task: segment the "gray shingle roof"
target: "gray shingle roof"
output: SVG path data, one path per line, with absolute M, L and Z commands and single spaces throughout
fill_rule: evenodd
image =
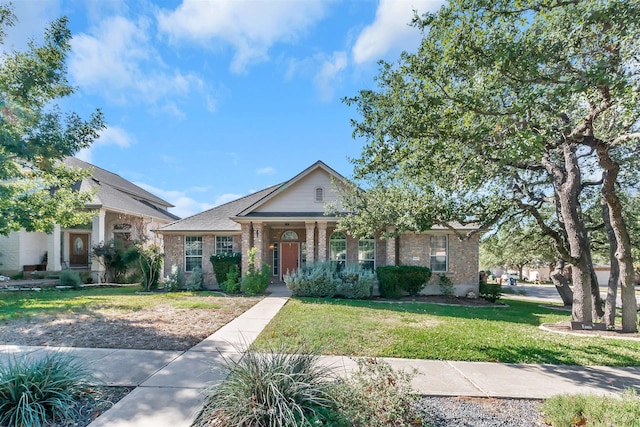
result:
M 227 203 L 202 212 L 164 226 L 159 229 L 160 232 L 190 232 L 213 231 L 241 231 L 240 224 L 230 219 L 246 209 L 252 206 L 279 188 L 283 184 L 278 184 Z
M 75 187 L 82 191 L 87 191 L 93 189 L 97 189 L 94 199 L 90 205 L 103 208 L 123 211 L 128 213 L 149 216 L 167 221 L 174 221 L 180 218 L 165 210 L 173 205 L 123 178 L 118 175 L 73 157 L 66 157 L 63 162 L 69 167 L 85 169 L 92 168 L 92 176 L 85 179 Z

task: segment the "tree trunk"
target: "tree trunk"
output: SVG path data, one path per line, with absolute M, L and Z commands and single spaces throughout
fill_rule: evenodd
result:
M 566 278 L 563 274 L 565 261 L 559 257 L 558 260 L 553 270 L 550 275 L 550 277 L 556 288 L 563 302 L 564 306 L 572 306 L 573 302 L 573 292 L 570 287 Z
M 591 287 L 592 307 L 593 311 L 592 315 L 595 321 L 596 319 L 600 319 L 604 316 L 603 303 L 600 293 L 600 290 L 597 276 L 594 269 L 593 264 L 590 246 L 589 248 L 588 257 L 589 261 L 589 265 L 591 282 Z
M 615 190 L 619 168 L 619 164 L 610 157 L 608 144 L 600 143 L 596 146 L 599 163 L 604 170 L 602 191 L 603 197 L 608 207 L 610 221 L 617 243 L 617 248 L 615 256 L 619 263 L 621 288 L 622 312 L 622 332 L 634 332 L 638 331 L 637 310 L 637 303 L 635 293 L 633 260 L 632 260 L 630 239 L 626 225 L 624 221 L 622 205 Z
M 617 294 L 618 285 L 620 273 L 618 261 L 615 255 L 617 251 L 617 243 L 610 220 L 608 207 L 605 201 L 603 199 L 602 208 L 602 215 L 604 224 L 604 228 L 609 244 L 610 272 L 608 283 L 604 318 L 607 328 L 611 329 L 615 328 L 615 321 Z

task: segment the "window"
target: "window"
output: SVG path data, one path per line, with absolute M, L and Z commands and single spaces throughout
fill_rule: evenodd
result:
M 294 231 L 288 230 L 290 231 L 285 231 L 282 235 L 281 240 L 295 241 L 298 240 L 298 235 Z
M 445 236 L 431 236 L 431 248 L 430 267 L 432 271 L 437 272 L 444 272 L 448 271 L 448 242 L 446 234 Z
M 233 236 L 216 236 L 215 247 L 215 254 L 233 254 Z
M 324 189 L 321 187 L 317 187 L 315 190 L 315 201 L 318 202 L 323 202 L 324 200 Z
M 279 276 L 279 244 L 280 243 L 277 242 L 273 243 L 273 276 Z
M 190 272 L 196 267 L 202 268 L 202 236 L 185 236 L 185 271 Z
M 338 271 L 342 269 L 345 265 L 347 257 L 347 242 L 346 235 L 341 232 L 334 232 L 330 237 L 329 243 L 330 249 L 330 261 L 332 264 Z
M 122 223 L 124 224 L 113 224 L 113 240 L 120 242 L 131 242 L 132 240 L 131 230 L 132 228 L 131 224 Z
M 367 239 L 359 240 L 358 245 L 358 258 L 359 266 L 365 269 L 374 270 L 375 266 L 375 239 Z

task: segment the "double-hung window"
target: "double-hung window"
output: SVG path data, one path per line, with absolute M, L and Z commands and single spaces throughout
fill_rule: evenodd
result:
M 342 232 L 334 232 L 330 237 L 329 243 L 330 249 L 330 261 L 333 266 L 339 271 L 344 267 L 346 262 L 347 256 L 347 242 L 346 235 Z
M 431 236 L 431 244 L 430 267 L 432 271 L 437 272 L 444 272 L 448 271 L 448 242 L 446 234 L 441 236 Z
M 371 238 L 369 239 L 363 239 L 358 241 L 358 261 L 361 268 L 370 270 L 374 270 L 375 266 L 375 239 Z
M 185 236 L 185 271 L 190 272 L 196 267 L 202 268 L 202 236 Z
M 215 255 L 228 254 L 233 254 L 233 236 L 216 236 L 215 241 Z

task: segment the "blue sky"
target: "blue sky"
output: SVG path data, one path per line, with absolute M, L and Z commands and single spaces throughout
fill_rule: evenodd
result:
M 421 33 L 408 25 L 415 9 L 420 13 L 437 10 L 443 0 L 320 1 L 312 0 L 125 1 L 109 0 L 13 0 L 19 22 L 6 39 L 4 48 L 23 49 L 29 39 L 40 40 L 46 24 L 59 16 L 69 17 L 73 50 L 68 61 L 69 81 L 78 88 L 75 94 L 61 102 L 62 108 L 86 116 L 97 107 L 103 110 L 108 126 L 91 149 L 78 153 L 78 157 L 123 176 L 175 205 L 174 214 L 184 217 L 288 179 L 319 159 L 348 177 L 353 169 L 348 159 L 359 155 L 364 140 L 354 140 L 349 120 L 356 117 L 356 110 L 342 103 L 342 97 L 355 95 L 360 89 L 373 88 L 379 60 L 395 61 L 402 50 L 416 50 Z

